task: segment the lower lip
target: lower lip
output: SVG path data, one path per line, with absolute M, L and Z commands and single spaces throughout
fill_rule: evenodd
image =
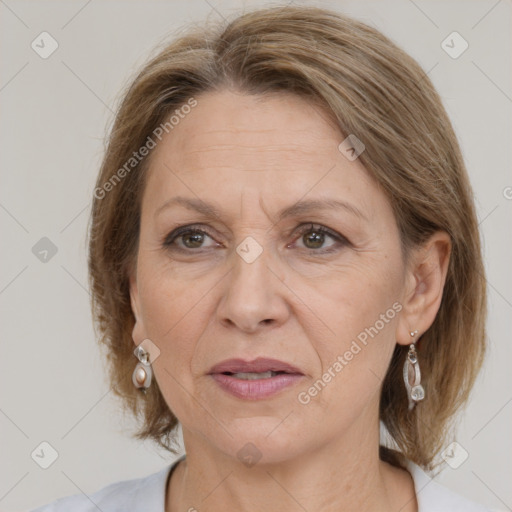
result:
M 281 374 L 268 378 L 249 380 L 245 380 L 234 377 L 230 375 L 220 374 L 210 374 L 219 385 L 223 389 L 229 393 L 239 398 L 249 400 L 254 400 L 263 399 L 271 396 L 286 388 L 295 384 L 305 376 L 301 374 Z

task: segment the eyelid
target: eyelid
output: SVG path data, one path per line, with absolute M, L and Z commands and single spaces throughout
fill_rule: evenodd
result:
M 294 233 L 297 229 L 300 234 L 309 231 L 307 230 L 314 231 L 318 231 L 337 239 L 347 239 L 343 235 L 321 224 L 309 222 L 301 224 L 295 229 L 291 232 Z

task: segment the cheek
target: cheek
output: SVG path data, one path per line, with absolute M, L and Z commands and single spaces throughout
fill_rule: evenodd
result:
M 141 301 L 141 306 L 146 336 L 154 342 L 160 349 L 160 356 L 155 362 L 155 372 L 166 380 L 170 377 L 166 372 L 178 378 L 183 383 L 189 382 L 191 364 L 194 354 L 198 347 L 207 322 L 212 316 L 208 295 L 217 281 L 211 276 L 192 281 L 184 275 L 179 276 L 169 268 L 149 263 L 140 267 L 140 281 L 142 285 L 139 290 Z M 173 387 L 177 385 L 172 379 L 165 384 Z
M 216 280 L 215 276 L 210 273 L 195 277 L 186 272 L 186 266 L 172 265 L 166 257 L 157 257 L 140 261 L 139 268 L 140 293 L 142 313 L 148 337 L 152 336 L 163 343 L 178 338 L 177 333 L 193 329 L 196 317 L 201 314 L 201 310 L 207 302 L 208 292 L 215 286 Z
M 154 375 L 163 396 L 170 410 L 181 420 L 189 418 L 191 413 L 190 404 L 191 396 L 196 396 L 194 377 L 192 371 L 192 363 L 205 327 L 204 320 L 212 314 L 206 311 L 208 285 L 196 280 L 191 287 L 190 280 L 178 277 L 168 270 L 160 273 L 157 266 L 148 266 L 148 271 L 141 274 L 141 282 L 145 283 L 141 294 L 142 310 L 146 334 L 160 349 L 160 354 L 153 364 Z M 198 411 L 194 411 L 194 418 Z
M 321 362 L 321 367 L 312 382 L 317 382 L 316 388 L 306 392 L 319 407 L 331 407 L 343 409 L 349 403 L 366 402 L 372 394 L 377 392 L 384 377 L 396 342 L 395 337 L 396 323 L 402 307 L 399 301 L 400 293 L 400 275 L 398 271 L 376 263 L 330 273 L 329 280 L 317 280 L 308 283 L 308 290 L 304 289 L 304 295 L 308 297 L 307 303 L 321 321 L 317 322 L 321 329 L 309 332 L 309 339 L 314 345 Z
M 358 262 L 356 258 L 348 265 L 331 265 L 322 275 L 318 274 L 313 278 L 296 275 L 289 281 L 289 285 L 303 301 L 310 311 L 309 316 L 318 318 L 316 324 L 321 328 L 316 339 L 325 340 L 325 346 L 336 352 L 343 349 L 350 340 L 354 339 L 367 328 L 374 325 L 391 307 L 390 318 L 386 317 L 385 328 L 379 330 L 391 332 L 391 324 L 396 312 L 392 308 L 394 303 L 398 301 L 401 295 L 401 281 L 398 266 L 388 265 L 383 257 L 373 260 L 362 256 Z M 377 327 L 382 327 L 380 321 Z
M 321 368 L 318 374 L 313 375 L 298 391 L 296 399 L 299 408 L 307 417 L 324 417 L 336 430 L 352 423 L 363 413 L 368 405 L 378 403 L 381 387 L 396 343 L 394 335 L 397 315 L 400 305 L 396 302 L 392 304 L 384 303 L 387 307 L 381 307 L 381 303 L 375 300 L 367 303 L 358 309 L 351 305 L 343 310 L 331 312 L 335 332 L 339 333 L 334 344 L 317 338 L 315 348 L 321 361 Z M 329 419 L 325 418 L 326 413 Z

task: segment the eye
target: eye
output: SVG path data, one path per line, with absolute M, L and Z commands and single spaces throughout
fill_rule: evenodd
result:
M 188 249 L 200 249 L 209 246 L 204 246 L 202 245 L 206 237 L 213 240 L 209 232 L 204 229 L 200 229 L 193 226 L 185 226 L 170 233 L 163 242 L 164 248 L 181 250 L 185 251 Z M 181 244 L 176 244 L 177 239 L 181 241 Z M 215 242 L 212 247 L 220 245 Z
M 338 233 L 320 225 L 315 225 L 310 223 L 300 227 L 299 232 L 300 237 L 296 240 L 301 240 L 307 250 L 322 253 L 327 253 L 332 252 L 341 246 L 348 245 L 348 240 Z M 325 242 L 326 237 L 335 241 L 326 248 L 321 249 Z
M 349 244 L 348 240 L 338 233 L 320 225 L 309 223 L 299 227 L 299 238 L 303 243 L 303 248 L 308 251 L 319 253 L 330 253 L 341 247 Z M 214 241 L 213 236 L 208 230 L 192 225 L 178 228 L 170 233 L 165 239 L 163 243 L 164 248 L 171 250 L 176 250 L 186 252 L 190 252 L 195 249 L 202 249 L 210 247 L 218 247 L 222 245 Z M 327 248 L 323 247 L 327 237 L 334 241 Z M 206 239 L 212 240 L 214 244 L 207 245 L 203 245 Z

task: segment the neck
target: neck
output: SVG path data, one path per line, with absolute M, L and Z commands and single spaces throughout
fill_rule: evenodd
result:
M 169 483 L 166 501 L 166 512 L 186 511 L 217 512 L 235 509 L 244 512 L 278 509 L 282 512 L 301 510 L 331 512 L 337 511 L 350 512 L 385 512 L 390 511 L 417 512 L 417 506 L 412 478 L 408 472 L 379 460 L 379 433 L 378 426 L 371 431 L 360 428 L 354 428 L 340 439 L 326 441 L 292 458 L 276 463 L 261 463 L 248 467 L 235 457 L 229 456 L 183 427 L 183 437 L 187 455 L 185 459 L 177 466 Z

